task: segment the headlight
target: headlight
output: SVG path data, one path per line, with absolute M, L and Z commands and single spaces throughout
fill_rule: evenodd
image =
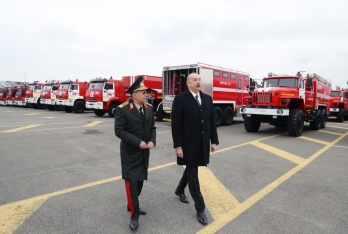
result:
M 280 102 L 284 105 L 285 105 L 287 101 L 287 100 L 284 99 Z

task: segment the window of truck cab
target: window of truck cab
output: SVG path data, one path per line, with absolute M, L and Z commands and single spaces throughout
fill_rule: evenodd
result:
M 340 97 L 341 92 L 339 91 L 332 91 L 331 93 L 331 97 Z
M 93 90 L 99 90 L 103 88 L 104 82 L 93 82 L 92 84 L 91 82 L 88 89 Z
M 79 86 L 76 84 L 71 84 L 70 86 L 70 90 L 78 90 Z

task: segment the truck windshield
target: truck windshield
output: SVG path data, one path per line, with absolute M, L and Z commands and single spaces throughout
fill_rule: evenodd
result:
M 99 90 L 103 88 L 104 83 L 103 82 L 99 82 L 97 83 L 91 83 L 89 86 L 89 88 L 90 90 L 94 90 L 98 89 Z
M 35 90 L 41 90 L 41 85 L 36 85 L 35 88 Z
M 35 85 L 29 85 L 28 89 L 32 90 L 33 89 L 35 88 Z
M 4 94 L 3 93 L 2 88 L 0 91 L 0 95 Z
M 331 93 L 331 97 L 340 97 L 340 91 L 332 91 Z
M 44 85 L 43 91 L 44 90 L 50 90 L 52 86 L 53 85 Z
M 276 87 L 278 83 L 278 79 L 265 79 L 263 82 L 263 86 L 264 88 L 271 87 Z
M 69 86 L 69 84 L 62 84 L 59 86 L 59 90 L 67 90 Z
M 281 78 L 279 82 L 279 86 L 282 87 L 298 87 L 298 79 L 294 78 Z
M 264 88 L 271 87 L 298 87 L 298 79 L 294 78 L 279 78 L 281 79 L 275 78 L 277 79 L 265 79 L 263 83 L 265 85 L 263 86 Z M 279 79 L 279 83 L 278 85 L 278 81 Z

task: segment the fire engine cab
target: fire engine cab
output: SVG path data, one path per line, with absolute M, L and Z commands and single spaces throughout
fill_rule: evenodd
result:
M 245 97 L 249 95 L 246 87 L 249 83 L 249 73 L 239 71 L 215 66 L 202 63 L 193 64 L 180 66 L 165 66 L 163 69 L 162 79 L 163 85 L 162 95 L 163 93 L 163 102 L 158 106 L 157 115 L 158 120 L 169 117 L 172 110 L 172 104 L 175 97 L 177 95 L 188 90 L 186 83 L 187 78 L 190 73 L 198 73 L 201 78 L 201 91 L 213 97 L 216 126 L 229 125 L 233 122 L 233 118 L 241 115 L 239 107 L 245 104 Z
M 70 112 L 79 113 L 83 113 L 85 110 L 85 94 L 88 88 L 89 84 L 88 82 L 84 81 L 77 81 L 79 80 L 73 81 L 69 80 L 67 81 L 61 82 L 56 97 L 57 95 L 57 105 L 63 106 L 64 111 L 67 113 L 72 113 Z
M 114 112 L 118 105 L 126 101 L 131 96 L 125 93 L 126 89 L 128 89 L 133 82 L 140 76 L 125 76 L 120 80 L 113 79 L 112 77 L 109 79 L 103 79 L 99 78 L 91 80 L 90 84 L 85 96 L 86 100 L 86 109 L 93 109 L 95 114 L 98 116 L 103 116 L 107 112 L 110 117 L 114 117 Z M 144 82 L 145 86 L 149 88 L 150 93 L 149 99 L 154 103 L 160 103 L 161 94 L 160 89 L 162 81 L 162 77 L 148 76 L 144 75 Z
M 59 110 L 58 106 L 56 106 L 56 93 L 59 88 L 60 84 L 61 81 L 55 80 L 46 80 L 43 89 L 40 94 L 40 104 L 42 105 L 46 105 L 47 109 L 51 111 L 56 110 L 56 109 Z
M 27 102 L 26 104 L 25 97 L 26 91 L 28 87 L 28 83 L 24 82 L 18 85 L 17 86 L 17 90 L 15 92 L 15 101 L 14 105 L 19 106 L 27 107 Z
M 330 112 L 330 117 L 335 117 L 337 118 L 337 122 L 343 122 L 344 120 L 348 120 L 348 88 L 340 89 L 340 87 L 337 87 L 336 90 L 332 90 L 331 93 Z
M 25 97 L 25 101 L 28 105 L 33 107 L 35 109 L 40 109 L 42 108 L 40 102 L 40 95 L 41 91 L 43 88 L 43 83 L 37 82 L 39 81 L 34 81 L 33 83 L 29 83 L 28 88 L 26 91 Z
M 8 105 L 7 99 L 11 96 L 12 90 L 15 86 L 15 82 L 13 81 L 3 81 L 1 82 L 0 93 L 0 105 Z
M 12 81 L 11 86 L 7 91 L 6 96 L 6 105 L 11 105 L 15 106 L 16 104 L 16 95 L 18 96 L 17 94 L 21 88 L 21 87 L 26 85 L 28 83 L 20 82 L 13 82 Z
M 262 82 L 262 87 L 254 89 L 251 84 L 249 88 L 252 87 L 251 94 L 247 99 L 248 105 L 241 108 L 244 119 L 244 126 L 247 132 L 258 132 L 261 123 L 268 123 L 277 127 L 287 127 L 290 136 L 301 136 L 304 125 L 304 121 L 310 122 L 310 128 L 314 130 L 325 128 L 327 117 L 330 113 L 330 104 L 331 82 L 321 77 L 317 74 L 308 74 L 304 78 L 299 71 L 296 76 L 288 75 L 278 75 L 269 73 L 268 77 L 265 77 Z

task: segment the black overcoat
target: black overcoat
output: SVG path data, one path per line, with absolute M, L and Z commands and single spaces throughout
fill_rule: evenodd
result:
M 114 127 L 115 131 L 115 135 L 121 139 L 120 145 L 120 149 L 122 169 L 122 179 L 129 181 L 140 181 L 147 180 L 150 151 L 149 149 L 142 149 L 139 147 L 142 140 L 146 143 L 150 141 L 156 144 L 156 129 L 154 119 L 153 107 L 148 104 L 144 104 L 145 119 L 140 113 L 131 99 L 118 107 L 115 112 L 115 122 Z
M 183 159 L 177 157 L 177 165 L 186 165 L 190 167 L 201 166 L 205 166 L 209 163 L 210 149 L 210 144 L 219 144 L 214 113 L 214 108 L 211 96 L 207 95 L 200 91 L 201 103 L 201 107 L 197 102 L 189 90 L 178 95 L 174 98 L 171 115 L 172 123 L 171 122 L 172 129 L 172 136 L 174 144 L 174 148 L 182 147 L 184 156 Z

